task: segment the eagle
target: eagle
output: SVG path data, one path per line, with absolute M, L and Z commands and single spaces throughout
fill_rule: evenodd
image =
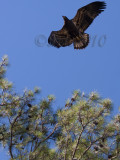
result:
M 65 16 L 62 16 L 64 20 L 64 24 L 61 30 L 57 31 L 52 31 L 48 39 L 48 43 L 53 46 L 58 48 L 68 46 L 72 44 L 73 42 L 74 48 L 75 49 L 82 49 L 86 47 L 89 43 L 89 34 L 85 33 L 85 31 L 90 25 L 97 16 L 102 12 L 103 12 L 106 7 L 106 3 L 102 1 L 95 1 L 97 2 L 93 2 L 79 9 L 78 10 L 74 18 L 73 19 L 69 19 Z

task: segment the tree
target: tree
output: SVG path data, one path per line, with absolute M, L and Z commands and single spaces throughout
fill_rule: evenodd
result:
M 42 99 L 39 102 L 37 96 L 40 94 L 40 90 L 35 87 L 34 91 L 28 90 L 24 91 L 23 95 L 17 94 L 14 89 L 12 83 L 5 79 L 6 68 L 8 64 L 7 56 L 4 56 L 0 65 L 0 118 L 1 122 L 0 125 L 0 141 L 2 146 L 8 149 L 11 160 L 55 160 L 105 160 L 107 159 L 112 160 L 112 159 L 116 160 L 120 159 L 120 114 L 112 117 L 111 115 L 113 106 L 110 99 L 104 99 L 99 96 L 95 91 L 87 95 L 78 91 L 74 91 L 72 97 L 68 100 L 63 108 L 56 111 L 54 111 L 52 105 L 54 100 L 54 96 L 50 95 L 46 98 Z

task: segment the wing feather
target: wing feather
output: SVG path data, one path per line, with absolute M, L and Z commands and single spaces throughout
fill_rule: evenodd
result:
M 72 20 L 76 27 L 82 32 L 84 32 L 89 26 L 98 15 L 102 12 L 103 12 L 106 7 L 106 3 L 105 2 L 101 2 L 97 1 L 92 3 L 91 3 L 79 9 L 78 10 L 76 15 Z
M 73 42 L 73 41 L 70 36 L 66 28 L 65 27 L 64 25 L 63 28 L 61 30 L 57 31 L 52 31 L 48 39 L 48 43 L 58 48 L 61 47 L 63 47 L 71 45 Z

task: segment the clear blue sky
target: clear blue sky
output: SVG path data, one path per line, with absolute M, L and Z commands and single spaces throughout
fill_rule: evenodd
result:
M 93 1 L 94 0 L 62 0 L 58 1 L 54 0 L 5 0 L 4 1 L 0 0 L 0 58 L 5 54 L 8 54 L 10 65 L 7 74 L 8 79 L 13 82 L 17 92 L 21 93 L 25 88 L 32 89 L 36 86 L 39 86 L 42 90 L 41 96 L 46 96 L 53 93 L 56 97 L 55 106 L 60 107 L 64 104 L 66 99 L 71 96 L 72 90 L 79 89 L 87 93 L 88 93 L 94 90 L 99 92 L 102 97 L 112 99 L 114 106 L 114 113 L 117 113 L 120 105 L 120 42 L 119 38 L 120 32 L 120 26 L 119 17 L 120 12 L 119 8 L 120 4 L 120 0 L 112 1 L 107 1 L 107 9 L 100 16 L 96 18 L 92 25 L 85 31 L 90 34 L 92 38 L 91 42 L 87 48 L 83 50 L 74 50 L 73 47 L 67 47 L 58 49 L 53 47 L 48 47 L 46 42 L 43 47 L 38 47 L 35 43 L 35 36 L 44 35 L 47 39 L 52 30 L 57 30 L 61 29 L 63 22 L 62 15 L 64 15 L 71 19 L 75 16 L 77 9 Z M 9 160 L 4 149 L 0 148 L 0 159 Z M 104 35 L 106 36 L 106 42 L 101 48 L 99 45 L 100 38 Z M 97 39 L 93 46 L 93 37 L 97 34 Z M 43 44 L 44 39 L 40 38 L 39 41 Z M 104 39 L 100 40 L 102 44 Z

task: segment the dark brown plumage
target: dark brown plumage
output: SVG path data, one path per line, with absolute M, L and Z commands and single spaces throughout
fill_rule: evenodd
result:
M 64 25 L 61 30 L 57 31 L 52 31 L 48 39 L 48 43 L 58 48 L 61 47 L 63 47 L 71 45 L 73 42 L 75 50 L 76 49 L 82 49 L 86 47 L 88 45 L 89 41 L 89 35 L 85 33 L 84 32 L 98 15 L 106 8 L 106 4 L 105 2 L 101 2 L 98 1 L 91 3 L 79 9 L 78 9 L 77 13 L 74 18 L 70 20 L 65 16 L 63 16 L 64 21 Z

